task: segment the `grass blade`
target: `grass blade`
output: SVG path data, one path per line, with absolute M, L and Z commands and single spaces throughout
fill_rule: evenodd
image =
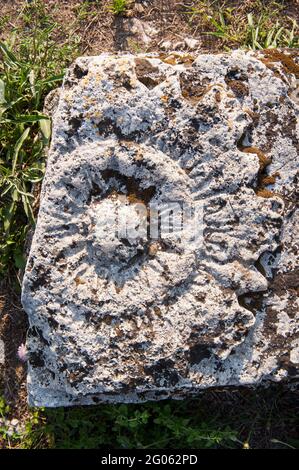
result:
M 51 136 L 51 123 L 50 119 L 41 119 L 39 122 L 40 129 L 46 144 L 48 144 Z
M 37 121 L 48 119 L 48 116 L 40 114 L 33 114 L 31 115 L 21 114 L 16 116 L 15 121 L 21 123 L 28 123 L 39 122 Z

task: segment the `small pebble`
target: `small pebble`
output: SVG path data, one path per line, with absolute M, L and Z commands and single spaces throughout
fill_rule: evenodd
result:
M 160 47 L 164 50 L 170 50 L 174 47 L 172 47 L 172 42 L 170 41 L 162 41 L 164 42 L 160 43 Z
M 134 9 L 135 13 L 142 13 L 144 12 L 144 8 L 141 4 L 137 3 L 136 5 L 135 3 Z

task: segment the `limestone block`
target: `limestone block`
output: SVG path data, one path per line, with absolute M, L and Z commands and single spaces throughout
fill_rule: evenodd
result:
M 173 54 L 108 55 L 79 58 L 66 74 L 53 120 L 53 135 L 41 197 L 40 211 L 23 282 L 22 301 L 30 322 L 27 344 L 29 362 L 28 381 L 29 403 L 38 406 L 60 406 L 103 402 L 135 402 L 173 397 L 182 398 L 209 387 L 265 384 L 269 381 L 290 381 L 296 374 L 299 352 L 296 291 L 298 262 L 296 235 L 298 216 L 295 211 L 298 161 L 298 104 L 294 96 L 299 67 L 288 52 L 267 51 L 259 53 L 235 51 L 230 54 L 205 55 Z

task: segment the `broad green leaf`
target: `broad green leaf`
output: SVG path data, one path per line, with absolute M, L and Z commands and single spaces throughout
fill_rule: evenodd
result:
M 44 138 L 48 144 L 51 136 L 51 123 L 50 119 L 41 119 L 39 122 L 40 129 Z
M 16 67 L 20 64 L 16 57 L 12 52 L 6 45 L 4 42 L 0 42 L 0 49 L 4 55 L 8 60 L 9 65 L 15 67 Z
M 0 81 L 0 105 L 6 103 L 5 94 L 5 84 L 3 80 L 1 78 Z
M 7 108 L 5 96 L 5 84 L 3 80 L 1 78 L 0 81 L 0 118 Z
M 16 268 L 21 269 L 23 269 L 25 267 L 26 263 L 26 261 L 23 255 L 20 251 L 16 251 L 15 253 L 14 251 L 14 260 Z
M 55 76 L 50 77 L 47 79 L 42 80 L 40 83 L 42 84 L 46 84 L 58 81 L 60 81 L 64 78 L 64 74 L 60 74 Z
M 34 197 L 31 193 L 25 192 L 27 191 L 20 189 L 15 183 L 14 185 L 16 189 L 17 189 L 18 193 L 27 197 L 34 198 Z
M 30 85 L 32 96 L 34 97 L 36 93 L 35 84 L 35 74 L 33 69 L 32 69 L 29 74 L 28 77 Z
M 11 193 L 12 200 L 15 202 L 17 202 L 19 199 L 19 194 L 16 188 L 14 188 Z
M 13 214 L 15 210 L 15 203 L 13 200 L 10 204 L 5 207 L 4 216 L 3 227 L 4 225 L 4 231 L 7 233 L 9 231 Z
M 12 167 L 12 173 L 14 176 L 19 153 L 22 146 L 24 142 L 28 136 L 30 131 L 30 129 L 29 127 L 25 129 L 21 136 L 18 140 L 14 148 L 13 158 Z
M 30 222 L 34 222 L 34 217 L 31 205 L 26 194 L 24 193 L 22 193 L 21 197 L 22 199 L 23 207 L 26 214 L 26 215 L 30 221 Z

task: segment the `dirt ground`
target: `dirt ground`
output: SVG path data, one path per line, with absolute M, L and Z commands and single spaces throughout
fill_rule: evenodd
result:
M 44 0 L 45 10 L 40 12 L 40 17 L 51 16 L 61 27 L 61 33 L 57 37 L 57 42 L 61 43 L 70 35 L 80 35 L 80 50 L 82 54 L 95 55 L 105 51 L 115 52 L 119 51 L 146 52 L 170 49 L 188 50 L 195 49 L 201 52 L 215 52 L 222 49 L 223 43 L 222 39 L 206 33 L 213 30 L 213 26 L 205 20 L 202 13 L 192 16 L 192 12 L 199 11 L 198 4 L 204 2 L 169 0 L 128 0 L 129 7 L 126 12 L 120 15 L 113 14 L 109 9 L 112 0 L 95 1 L 71 0 Z M 22 23 L 24 14 L 31 2 L 22 0 L 0 0 L 0 17 L 9 20 L 2 29 L 0 24 L 0 37 L 5 37 L 13 27 L 18 26 Z M 235 8 L 234 13 L 235 17 L 255 13 L 257 0 L 226 0 L 226 6 Z M 299 0 L 284 0 L 283 7 L 280 19 L 290 17 L 299 21 Z M 194 44 L 187 39 L 196 39 L 198 43 Z M 237 47 L 232 41 L 231 47 Z M 24 26 L 30 28 L 30 23 Z M 267 0 L 264 4 L 271 4 Z
M 206 34 L 207 25 L 199 20 L 190 22 L 190 15 L 186 14 L 186 9 L 197 2 L 169 0 L 141 0 L 133 2 L 125 15 L 114 15 L 107 9 L 111 2 L 106 0 L 91 5 L 92 14 L 85 14 L 80 1 L 54 0 L 45 0 L 47 10 L 62 27 L 57 37 L 57 43 L 63 43 L 69 34 L 81 36 L 80 54 L 95 55 L 105 51 L 115 52 L 120 51 L 145 52 L 169 49 L 191 50 L 195 49 L 201 52 L 215 52 L 221 50 L 222 40 Z M 20 304 L 19 295 L 15 293 L 14 289 L 7 280 L 0 288 L 0 338 L 4 341 L 5 359 L 4 365 L 0 360 L 0 389 L 11 408 L 12 417 L 25 421 L 29 413 L 26 400 L 26 367 L 17 357 L 18 346 L 26 341 L 27 317 Z M 19 0 L 0 0 L 0 38 L 5 39 L 15 27 L 22 25 L 26 28 L 22 14 L 26 6 L 26 2 Z M 241 391 L 236 393 L 220 392 L 213 396 L 209 392 L 202 398 L 208 402 L 213 398 L 216 406 L 239 406 L 243 409 L 250 391 Z M 285 2 L 283 15 L 299 20 L 299 0 Z M 253 0 L 231 1 L 228 3 L 242 13 L 252 11 Z M 279 406 L 283 413 L 283 408 L 292 406 L 295 398 L 294 391 L 284 390 Z M 286 422 L 277 422 L 278 434 L 282 436 L 288 431 Z M 198 40 L 195 46 L 185 41 L 186 37 Z M 263 437 L 259 446 L 263 446 Z M 291 434 L 295 431 L 290 429 Z
M 274 384 L 267 388 L 260 387 L 255 389 L 245 387 L 236 389 L 231 388 L 223 389 L 213 389 L 200 394 L 198 401 L 194 402 L 190 401 L 190 407 L 198 406 L 208 415 L 222 417 L 225 422 L 229 422 L 230 427 L 238 432 L 238 438 L 245 443 L 250 436 L 250 448 L 282 448 L 279 442 L 297 442 L 298 434 L 294 417 L 299 411 L 299 397 L 296 388 L 280 384 Z M 5 363 L 0 365 L 0 395 L 2 394 L 10 408 L 9 419 L 18 419 L 20 423 L 24 423 L 29 419 L 30 411 L 27 404 L 26 383 L 26 365 L 19 360 L 17 356 L 18 346 L 26 341 L 27 318 L 20 303 L 19 296 L 14 292 L 13 288 L 7 284 L 0 286 L 0 338 L 4 341 L 5 355 Z M 6 448 L 6 443 L 0 439 L 0 448 Z M 41 447 L 47 446 L 47 439 Z

